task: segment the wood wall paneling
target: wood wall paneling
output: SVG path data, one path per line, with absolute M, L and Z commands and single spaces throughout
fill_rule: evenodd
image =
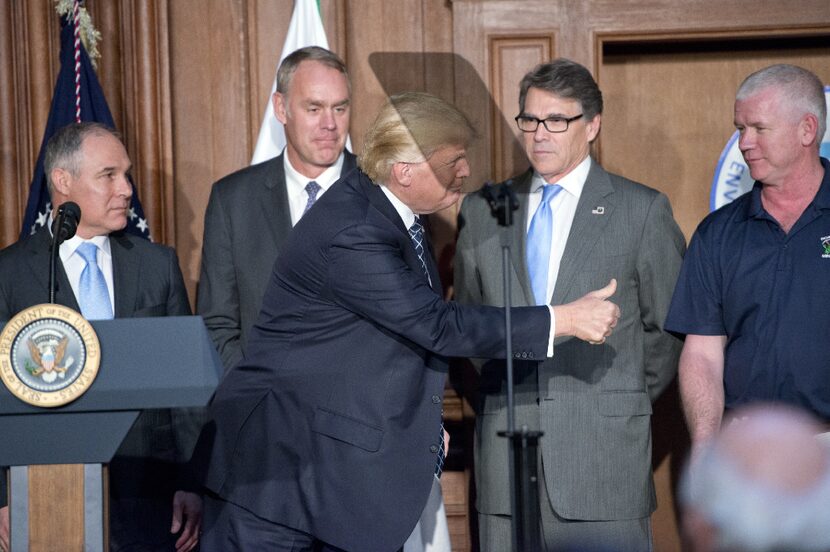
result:
M 122 0 L 117 2 L 89 2 L 89 9 L 93 24 L 102 34 L 98 48 L 102 55 L 97 62 L 97 72 L 116 127 L 122 134 L 133 164 L 133 182 L 147 218 L 152 236 L 155 241 L 173 245 L 175 241 L 175 214 L 173 185 L 171 104 L 168 29 L 168 0 L 153 0 L 138 3 Z
M 250 111 L 248 125 L 250 132 L 248 146 L 252 154 L 263 118 L 278 66 L 293 7 L 293 2 L 270 2 L 259 0 L 247 1 L 247 11 L 244 31 L 247 35 L 247 54 L 249 61 L 248 86 Z
M 23 209 L 23 186 L 21 182 L 23 147 L 18 141 L 19 134 L 29 130 L 27 125 L 19 124 L 17 119 L 15 63 L 2 63 L 0 67 L 0 183 L 2 183 L 2 194 L 0 204 L 0 247 L 6 246 L 15 240 L 20 229 L 19 223 Z M 13 5 L 9 3 L 0 3 L 0 50 L 7 52 L 13 51 L 15 44 L 14 36 Z
M 124 53 L 129 24 L 125 17 L 125 7 L 122 2 L 118 1 L 103 2 L 99 1 L 92 1 L 87 4 L 95 28 L 102 34 L 98 46 L 101 56 L 96 62 L 97 66 L 96 71 L 114 121 L 115 127 L 123 133 L 126 142 L 130 137 L 127 126 L 125 103 L 126 91 L 124 84 L 125 72 L 129 70 Z M 139 190 L 139 198 L 143 198 Z
M 513 118 L 519 111 L 519 84 L 524 75 L 535 66 L 553 58 L 555 50 L 555 34 L 536 34 L 523 36 L 510 35 L 506 36 L 488 36 L 488 49 L 490 53 L 489 83 L 492 100 L 491 116 L 493 121 L 492 144 L 492 159 L 489 169 L 494 181 L 501 181 L 522 171 L 528 164 L 522 145 L 520 133 Z
M 605 41 L 601 36 L 602 60 L 598 75 L 607 102 L 603 120 L 602 161 L 607 168 L 664 191 L 670 197 L 678 221 L 688 238 L 709 210 L 710 191 L 716 165 L 723 148 L 734 132 L 733 119 L 734 94 L 741 81 L 752 72 L 773 63 L 793 63 L 810 69 L 826 82 L 830 82 L 830 29 L 810 27 L 801 29 L 744 31 L 736 38 L 689 33 L 658 37 L 610 35 Z M 626 139 L 612 138 L 605 132 L 610 129 L 626 129 Z
M 2 2 L 0 9 L 0 33 L 3 50 L 0 54 L 0 116 L 0 138 L 0 176 L 2 184 L 0 191 L 0 247 L 11 244 L 18 238 L 33 172 L 45 128 L 53 88 L 59 65 L 59 22 L 51 6 L 44 2 Z
M 84 488 L 84 464 L 63 465 L 30 465 L 28 471 L 29 497 L 29 535 L 28 550 L 35 552 L 84 550 L 84 521 L 85 517 Z M 108 505 L 105 498 L 104 509 Z
M 204 214 L 213 181 L 250 163 L 252 124 L 249 88 L 250 67 L 248 53 L 246 6 L 243 1 L 203 2 L 196 0 L 178 1 L 170 3 L 170 57 L 171 72 L 174 179 L 176 216 L 176 246 L 191 300 L 195 299 L 195 291 L 198 278 Z

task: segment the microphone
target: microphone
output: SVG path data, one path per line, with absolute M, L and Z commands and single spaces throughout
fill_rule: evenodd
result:
M 53 234 L 54 246 L 58 246 L 66 240 L 71 238 L 75 235 L 81 216 L 81 211 L 79 206 L 73 202 L 65 202 L 59 206 L 57 218 L 53 221 L 52 232 Z
M 65 202 L 59 206 L 57 216 L 52 225 L 52 232 L 53 236 L 51 250 L 49 270 L 49 303 L 55 303 L 56 281 L 56 266 L 59 248 L 60 244 L 66 240 L 71 238 L 75 235 L 81 216 L 81 211 L 79 206 L 73 202 Z
M 487 202 L 490 208 L 492 216 L 496 218 L 500 226 L 510 227 L 513 222 L 513 211 L 518 210 L 519 206 L 518 200 L 512 187 L 513 181 L 514 180 L 510 179 L 505 182 L 496 186 L 490 182 L 486 182 L 480 192 Z

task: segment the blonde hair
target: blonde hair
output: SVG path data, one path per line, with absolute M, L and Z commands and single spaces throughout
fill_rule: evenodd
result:
M 476 138 L 477 132 L 465 115 L 452 105 L 436 96 L 421 92 L 406 92 L 391 97 L 381 109 L 365 136 L 362 153 L 357 161 L 360 167 L 374 183 L 383 183 L 388 181 L 393 163 L 399 162 L 418 162 L 427 160 L 439 148 L 448 145 L 458 145 L 466 147 Z

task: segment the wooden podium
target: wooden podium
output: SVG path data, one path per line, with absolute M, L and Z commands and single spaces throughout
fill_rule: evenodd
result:
M 9 467 L 9 499 L 11 530 L 11 552 L 108 551 L 108 489 L 105 464 L 110 461 L 142 410 L 199 407 L 207 404 L 222 372 L 221 362 L 200 317 L 181 317 L 121 319 L 91 322 L 101 343 L 101 363 L 97 377 L 85 394 L 73 402 L 57 408 L 40 408 L 21 401 L 0 384 L 0 435 L 4 436 L 0 450 L 0 465 Z

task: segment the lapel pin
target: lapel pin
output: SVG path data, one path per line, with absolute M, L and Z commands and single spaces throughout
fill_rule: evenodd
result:
M 599 206 L 590 211 L 593 213 L 591 214 L 603 215 L 605 211 L 605 210 L 604 206 Z

